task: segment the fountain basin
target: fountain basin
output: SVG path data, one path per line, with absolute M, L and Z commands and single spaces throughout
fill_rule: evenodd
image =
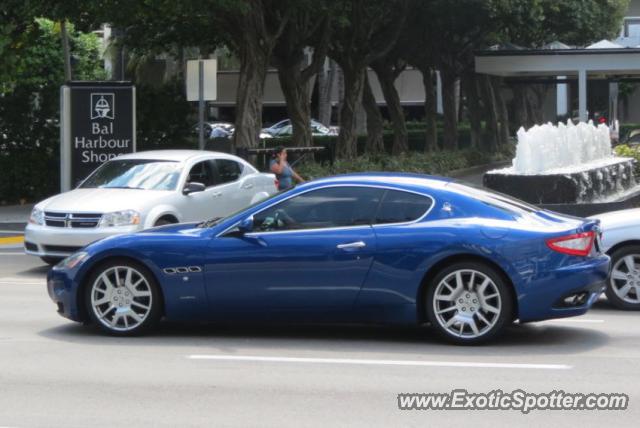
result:
M 537 174 L 527 174 L 517 173 L 513 167 L 489 171 L 483 176 L 483 183 L 485 187 L 510 195 L 530 203 L 539 205 L 562 204 L 585 204 L 612 201 L 633 191 L 636 184 L 634 177 L 634 160 L 630 158 L 608 157 L 576 166 L 553 169 Z

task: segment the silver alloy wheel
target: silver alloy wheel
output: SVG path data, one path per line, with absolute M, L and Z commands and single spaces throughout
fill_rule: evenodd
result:
M 480 337 L 489 331 L 499 321 L 502 305 L 501 297 L 497 286 L 487 275 L 479 271 L 470 269 L 463 269 L 452 272 L 439 282 L 435 290 L 433 301 L 433 308 L 436 319 L 440 326 L 453 336 L 470 339 Z
M 612 269 L 610 277 L 610 285 L 617 297 L 627 303 L 636 304 L 640 303 L 640 263 L 637 262 L 640 260 L 640 254 L 629 254 L 616 261 Z
M 93 283 L 90 296 L 92 310 L 100 322 L 110 330 L 119 331 L 130 331 L 140 326 L 150 314 L 153 302 L 151 288 L 146 278 L 137 270 L 129 266 L 114 266 L 101 273 Z

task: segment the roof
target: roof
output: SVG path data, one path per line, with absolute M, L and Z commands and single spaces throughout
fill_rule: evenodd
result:
M 153 150 L 151 151 L 142 151 L 118 156 L 118 159 L 140 159 L 159 160 L 183 162 L 195 158 L 204 156 L 229 157 L 233 156 L 224 153 L 208 151 L 194 150 Z
M 432 176 L 424 174 L 401 173 L 391 172 L 368 172 L 366 173 L 354 173 L 335 176 L 318 179 L 313 181 L 313 183 L 324 184 L 328 182 L 333 183 L 364 184 L 390 185 L 436 188 L 442 188 L 453 179 L 444 177 Z

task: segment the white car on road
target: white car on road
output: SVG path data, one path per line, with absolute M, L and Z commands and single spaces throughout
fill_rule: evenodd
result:
M 250 164 L 238 157 L 222 153 L 191 150 L 159 150 L 122 155 L 100 166 L 75 189 L 49 198 L 37 204 L 32 211 L 25 233 L 25 253 L 40 257 L 46 262 L 52 264 L 94 241 L 116 234 L 129 233 L 156 226 L 173 223 L 199 221 L 228 215 L 277 192 L 274 175 L 259 172 Z
M 611 270 L 606 289 L 606 294 L 610 303 L 619 308 L 640 310 L 640 209 L 627 209 L 592 216 L 601 220 L 602 240 L 602 250 L 611 256 Z

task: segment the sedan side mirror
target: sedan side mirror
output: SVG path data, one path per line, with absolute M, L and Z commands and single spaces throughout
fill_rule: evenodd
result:
M 188 195 L 192 193 L 203 192 L 206 188 L 204 184 L 197 182 L 188 182 L 183 189 L 183 193 L 184 195 Z
M 237 226 L 238 231 L 243 234 L 252 232 L 253 231 L 254 221 L 253 216 L 249 216 L 241 221 L 240 222 Z

